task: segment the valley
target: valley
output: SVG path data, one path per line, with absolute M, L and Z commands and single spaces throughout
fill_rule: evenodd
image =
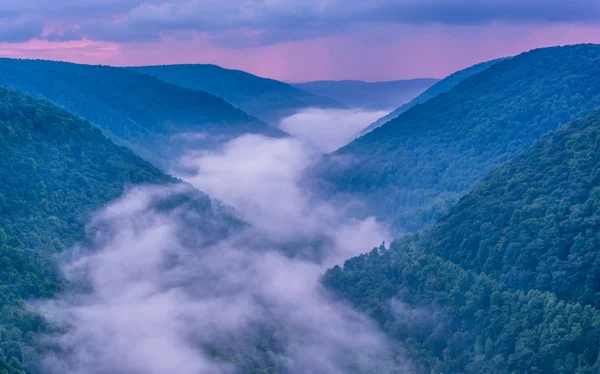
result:
M 22 41 L 17 34 L 38 29 L 34 15 L 4 19 L 2 9 L 12 16 L 18 3 L 0 9 L 0 63 L 0 374 L 359 374 L 600 373 L 600 43 L 537 43 L 534 48 L 509 49 L 515 35 L 492 38 L 493 52 L 472 50 L 452 39 L 431 52 L 421 38 L 442 37 L 444 27 L 504 27 L 501 19 L 476 19 L 477 7 L 430 14 L 416 3 L 398 12 L 394 5 L 317 3 L 318 12 L 283 2 L 229 4 L 197 2 L 101 2 L 74 6 L 58 1 L 55 22 L 43 24 L 38 35 Z M 404 30 L 412 48 L 401 50 L 388 29 L 399 15 L 414 17 L 419 32 Z M 377 18 L 377 27 L 352 41 L 371 40 L 361 50 L 348 52 L 343 34 Z M 52 56 L 83 48 L 82 55 L 60 61 Z M 68 28 L 69 16 L 85 9 L 89 11 Z M 15 58 L 31 50 L 49 59 Z M 551 24 L 559 12 L 534 18 Z M 200 48 L 192 51 L 180 46 L 193 42 Z M 387 47 L 376 54 L 378 42 Z

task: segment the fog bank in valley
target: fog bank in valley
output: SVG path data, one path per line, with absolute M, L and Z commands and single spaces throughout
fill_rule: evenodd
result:
M 200 217 L 191 203 L 168 205 L 165 201 L 172 200 L 190 188 L 182 186 L 147 186 L 134 188 L 95 214 L 89 228 L 89 240 L 76 248 L 64 267 L 65 275 L 75 287 L 56 300 L 38 303 L 37 309 L 62 332 L 46 338 L 46 343 L 58 348 L 44 359 L 46 367 L 51 373 L 94 373 L 162 374 L 174 372 L 185 374 L 244 372 L 230 362 L 232 357 L 252 357 L 265 353 L 257 350 L 256 341 L 270 341 L 269 356 L 278 372 L 301 373 L 344 373 L 353 370 L 388 372 L 394 367 L 411 373 L 411 364 L 402 357 L 402 348 L 390 342 L 369 319 L 334 299 L 322 288 L 319 277 L 328 267 L 354 255 L 367 251 L 388 239 L 389 233 L 372 218 L 357 220 L 346 215 L 344 206 L 320 200 L 306 188 L 305 170 L 318 160 L 323 150 L 297 138 L 276 139 L 255 135 L 245 135 L 227 142 L 217 150 L 190 152 L 172 169 L 178 176 L 209 195 L 233 207 L 248 226 L 220 238 L 208 237 L 198 228 L 206 223 L 206 218 Z
M 327 153 L 332 152 L 348 143 L 357 137 L 366 127 L 388 114 L 388 111 L 369 111 L 358 109 L 308 109 L 297 113 L 282 120 L 279 126 L 281 129 L 308 143 L 312 144 L 320 151 Z

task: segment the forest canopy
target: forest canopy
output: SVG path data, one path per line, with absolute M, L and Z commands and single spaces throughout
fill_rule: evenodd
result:
M 336 193 L 344 193 L 365 201 L 369 213 L 388 221 L 397 229 L 411 231 L 436 220 L 463 195 L 491 170 L 527 149 L 545 134 L 589 113 L 600 106 L 600 72 L 598 65 L 600 45 L 578 45 L 535 50 L 501 61 L 463 81 L 447 92 L 413 107 L 393 120 L 354 141 L 331 155 L 319 166 L 317 173 L 322 176 L 325 186 Z
M 332 290 L 372 317 L 393 337 L 406 345 L 412 357 L 423 372 L 442 373 L 597 373 L 600 369 L 600 313 L 598 301 L 600 296 L 600 258 L 598 254 L 600 211 L 598 188 L 600 175 L 600 112 L 594 112 L 586 118 L 574 121 L 562 129 L 546 136 L 531 149 L 491 173 L 430 229 L 393 242 L 389 249 L 381 247 L 328 271 L 323 281 Z

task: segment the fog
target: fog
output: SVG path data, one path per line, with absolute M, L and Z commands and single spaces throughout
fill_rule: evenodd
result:
M 277 244 L 304 243 L 320 243 L 320 250 L 326 254 L 324 266 L 332 265 L 368 250 L 390 237 L 388 231 L 372 218 L 358 220 L 348 217 L 344 207 L 320 200 L 311 193 L 305 179 L 304 171 L 319 159 L 321 154 L 309 144 L 294 138 L 275 139 L 257 135 L 245 135 L 226 143 L 219 151 L 191 154 L 181 160 L 181 165 L 186 173 L 176 172 L 177 175 L 217 199 L 237 209 L 243 219 Z
M 344 206 L 317 199 L 309 190 L 304 171 L 320 158 L 321 149 L 298 138 L 274 139 L 256 135 L 245 135 L 227 142 L 217 150 L 190 152 L 173 167 L 173 173 L 214 198 L 232 207 L 248 225 L 216 237 L 207 237 L 202 227 L 220 227 L 228 211 L 215 206 L 200 212 L 194 203 L 165 203 L 188 193 L 190 186 L 144 186 L 134 188 L 95 214 L 89 226 L 87 243 L 74 248 L 64 267 L 65 275 L 74 287 L 56 300 L 39 303 L 36 308 L 59 332 L 45 339 L 45 343 L 55 347 L 55 353 L 45 358 L 44 365 L 49 373 L 104 374 L 227 373 L 244 372 L 255 356 L 267 361 L 279 373 L 339 373 L 362 371 L 381 373 L 391 371 L 412 372 L 412 365 L 404 358 L 402 348 L 386 338 L 372 321 L 331 296 L 320 284 L 320 277 L 327 268 L 357 254 L 366 252 L 389 238 L 388 231 L 372 218 L 359 220 L 348 217 Z M 257 348 L 258 342 L 268 347 Z
M 283 119 L 280 123 L 279 127 L 288 133 L 313 145 L 323 152 L 329 153 L 336 150 L 356 138 L 368 126 L 389 113 L 389 111 L 369 111 L 358 109 L 337 110 L 335 109 L 308 109 Z

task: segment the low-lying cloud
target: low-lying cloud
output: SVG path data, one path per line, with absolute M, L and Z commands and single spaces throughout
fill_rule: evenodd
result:
M 366 318 L 329 298 L 319 283 L 320 264 L 290 258 L 271 248 L 253 249 L 251 233 L 242 233 L 214 244 L 196 246 L 203 241 L 189 222 L 189 206 L 160 212 L 154 208 L 178 192 L 179 187 L 137 188 L 96 214 L 90 229 L 95 233 L 89 246 L 78 249 L 79 255 L 65 267 L 67 276 L 74 284 L 85 285 L 82 292 L 68 294 L 62 300 L 42 306 L 45 316 L 57 326 L 68 329 L 51 340 L 60 347 L 57 354 L 46 358 L 45 367 L 52 373 L 95 373 L 162 374 L 174 372 L 186 374 L 236 372 L 233 365 L 210 354 L 220 348 L 225 355 L 252 350 L 252 344 L 263 338 L 260 327 L 271 326 L 278 330 L 277 343 L 282 347 L 274 352 L 274 361 L 280 372 L 307 373 L 342 373 L 350 357 L 356 357 L 357 366 L 384 368 L 391 346 Z
M 246 135 L 228 142 L 220 150 L 188 154 L 176 169 L 180 176 L 205 192 L 234 207 L 250 225 L 216 240 L 197 228 L 208 224 L 218 216 L 199 216 L 192 203 L 170 206 L 186 188 L 181 186 L 135 188 L 97 213 L 89 227 L 89 243 L 74 250 L 75 254 L 65 267 L 65 273 L 75 288 L 56 301 L 41 304 L 39 309 L 48 320 L 63 332 L 49 338 L 47 343 L 56 346 L 55 353 L 46 357 L 45 366 L 50 373 L 105 374 L 225 373 L 242 372 L 258 357 L 280 373 L 343 373 L 355 370 L 383 373 L 395 370 L 410 373 L 412 369 L 400 346 L 389 341 L 368 318 L 332 298 L 320 284 L 320 275 L 331 265 L 380 244 L 389 235 L 374 219 L 356 220 L 345 216 L 344 207 L 316 199 L 305 186 L 304 172 L 319 156 L 319 151 L 297 139 L 273 139 L 255 135 Z
M 368 111 L 357 109 L 342 110 L 312 109 L 308 109 L 283 119 L 280 123 L 279 127 L 288 133 L 313 145 L 319 150 L 326 153 L 332 152 L 351 141 L 359 135 L 361 131 L 367 127 L 372 123 L 386 115 L 388 111 Z
M 311 145 L 297 138 L 271 138 L 260 135 L 247 134 L 226 143 L 217 151 L 192 153 L 182 159 L 179 168 L 173 173 L 211 196 L 237 209 L 243 219 L 273 242 L 282 245 L 312 243 L 306 249 L 310 252 L 317 245 L 320 251 L 326 254 L 327 264 L 343 260 L 367 250 L 390 238 L 387 230 L 372 218 L 357 220 L 346 214 L 345 206 L 320 200 L 316 195 L 311 193 L 311 183 L 306 180 L 305 171 L 321 158 L 322 153 Z

